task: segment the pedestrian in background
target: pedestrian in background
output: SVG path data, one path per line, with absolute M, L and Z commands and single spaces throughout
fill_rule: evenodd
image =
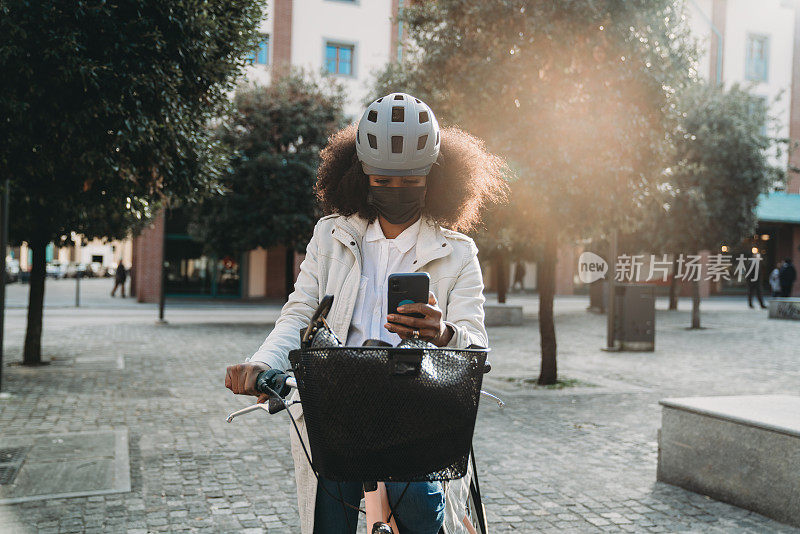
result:
M 514 282 L 513 280 L 512 289 L 515 289 L 518 283 L 521 291 L 524 291 L 524 279 L 526 272 L 526 268 L 523 261 L 518 261 L 515 265 Z
M 762 288 L 762 273 L 763 271 L 760 264 L 760 261 L 756 261 L 756 267 L 754 276 L 747 278 L 748 298 L 748 306 L 752 308 L 754 307 L 752 302 L 754 293 L 757 298 L 762 309 L 767 307 L 763 301 Z
M 125 298 L 125 284 L 127 277 L 127 271 L 121 259 L 115 271 L 115 284 L 112 290 L 111 295 L 113 298 L 118 287 L 121 287 L 121 294 L 122 298 Z
M 781 293 L 780 276 L 780 265 L 776 264 L 769 277 L 769 282 L 772 292 L 772 297 L 780 297 Z
M 792 287 L 796 279 L 797 275 L 791 259 L 787 257 L 779 272 L 779 278 L 781 289 L 781 297 L 789 297 L 792 291 Z

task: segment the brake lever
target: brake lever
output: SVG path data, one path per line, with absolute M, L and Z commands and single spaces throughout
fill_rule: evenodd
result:
M 496 396 L 484 390 L 481 390 L 480 393 L 481 394 L 488 397 L 492 399 L 497 403 L 498 407 L 502 408 L 505 406 L 505 402 L 503 400 Z
M 266 411 L 271 414 L 274 414 L 290 406 L 299 402 L 300 401 L 285 401 L 281 402 L 271 397 L 266 403 L 257 403 L 237 411 L 230 413 L 225 420 L 230 424 L 235 417 L 256 411 L 260 409 Z

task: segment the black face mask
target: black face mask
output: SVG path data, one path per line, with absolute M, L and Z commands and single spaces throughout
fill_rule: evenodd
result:
M 395 187 L 370 185 L 367 202 L 376 208 L 379 214 L 392 224 L 402 224 L 414 219 L 419 216 L 424 205 L 426 186 Z

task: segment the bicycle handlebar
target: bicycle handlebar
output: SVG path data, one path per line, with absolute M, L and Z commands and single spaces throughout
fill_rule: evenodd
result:
M 261 380 L 262 376 L 268 371 L 263 371 L 257 376 L 256 383 L 256 388 L 260 393 L 265 394 L 271 394 L 268 390 L 258 387 L 265 383 Z M 297 383 L 295 378 L 291 376 L 288 376 L 285 381 L 285 385 L 293 389 L 297 389 Z M 487 374 L 491 371 L 492 367 L 490 361 L 485 361 L 483 373 Z
M 272 396 L 269 391 L 259 387 L 265 381 L 259 380 L 266 371 L 262 371 L 258 376 L 256 382 L 256 388 L 261 393 L 270 395 L 269 400 L 265 403 L 255 404 L 234 412 L 227 417 L 227 422 L 231 422 L 235 417 L 261 409 L 273 414 L 280 412 L 294 402 L 288 402 L 282 399 L 277 399 Z M 503 407 L 505 404 L 501 399 L 485 391 L 481 390 L 481 394 L 490 398 L 497 402 L 499 407 Z M 285 381 L 285 385 L 293 389 L 297 389 L 297 382 L 294 376 L 288 376 Z M 484 367 L 484 374 L 490 373 L 492 367 L 490 362 L 486 361 Z

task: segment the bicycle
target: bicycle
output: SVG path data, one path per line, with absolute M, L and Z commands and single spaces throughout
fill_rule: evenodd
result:
M 385 361 L 394 377 L 416 377 L 424 365 L 430 366 L 432 360 L 423 361 L 424 352 L 435 353 L 442 350 L 419 341 L 408 340 L 396 347 L 378 340 L 368 340 L 363 347 L 344 347 L 329 328 L 325 319 L 333 300 L 333 296 L 325 296 L 316 310 L 308 327 L 301 331 L 301 350 L 290 353 L 296 377 L 290 376 L 268 371 L 260 373 L 256 382 L 256 390 L 270 396 L 266 403 L 253 405 L 231 413 L 226 420 L 230 423 L 235 417 L 260 410 L 275 414 L 301 401 L 297 400 L 286 401 L 275 389 L 281 390 L 284 395 L 290 390 L 303 388 L 302 378 L 310 382 L 315 378 L 308 368 L 310 362 L 317 362 L 320 355 L 332 359 L 349 356 L 368 356 L 362 361 L 374 365 L 379 355 L 388 357 Z M 363 478 L 349 478 L 364 480 L 364 509 L 357 508 L 359 512 L 365 514 L 368 531 L 374 534 L 401 534 L 394 519 L 394 509 L 400 502 L 403 496 L 391 507 L 384 483 L 375 480 L 400 480 L 394 477 L 368 476 L 376 473 L 385 474 L 390 471 L 394 474 L 400 468 L 397 463 L 388 467 L 378 460 L 364 470 L 357 470 L 354 475 L 350 466 L 343 471 L 343 463 L 336 452 L 327 450 L 320 438 L 309 427 L 309 440 L 315 460 L 314 464 L 301 438 L 303 450 L 315 476 L 319 477 L 317 467 L 328 471 L 341 480 L 351 476 L 368 475 Z M 405 472 L 406 482 L 425 479 L 442 480 L 456 479 L 461 485 L 468 477 L 469 483 L 462 524 L 468 534 L 488 534 L 488 526 L 480 489 L 471 441 L 473 425 L 469 430 L 468 454 L 459 456 L 455 462 L 451 462 L 449 457 L 439 466 L 421 479 L 419 473 Z M 481 364 L 480 375 L 491 371 L 491 365 L 484 360 L 487 349 L 472 347 L 458 351 L 448 350 L 472 358 L 469 363 L 473 367 Z M 501 407 L 505 404 L 501 399 L 481 389 L 478 383 L 479 393 L 492 399 Z M 344 506 L 353 507 L 328 492 L 324 485 L 319 487 Z M 308 390 L 304 394 L 313 405 L 318 399 Z M 429 459 L 418 456 L 411 460 L 426 465 Z M 296 432 L 300 433 L 294 418 L 289 414 Z M 443 525 L 440 534 L 450 534 Z M 409 383 L 400 378 L 395 384 Z M 402 467 L 407 467 L 407 460 Z

